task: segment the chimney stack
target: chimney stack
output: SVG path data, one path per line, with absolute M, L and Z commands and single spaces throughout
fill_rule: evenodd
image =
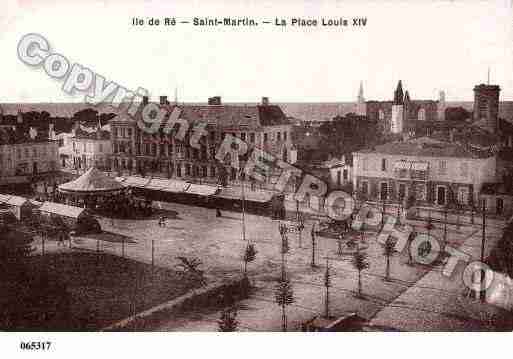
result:
M 160 105 L 164 105 L 168 104 L 167 96 L 160 96 Z
M 261 104 L 264 106 L 268 106 L 269 104 L 269 98 L 267 97 L 262 97 Z

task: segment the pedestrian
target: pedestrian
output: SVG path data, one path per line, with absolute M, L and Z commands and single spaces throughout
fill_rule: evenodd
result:
M 218 208 L 216 208 L 216 217 L 222 217 L 222 214 L 220 209 Z

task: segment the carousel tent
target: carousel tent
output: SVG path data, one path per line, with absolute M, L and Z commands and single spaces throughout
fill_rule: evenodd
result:
M 94 167 L 92 167 L 80 177 L 72 181 L 63 184 L 58 187 L 60 192 L 68 194 L 81 195 L 88 195 L 101 194 L 111 192 L 122 191 L 125 187 L 113 178 L 109 177 L 99 170 Z

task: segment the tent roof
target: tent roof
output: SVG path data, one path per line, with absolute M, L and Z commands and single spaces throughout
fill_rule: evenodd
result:
M 39 209 L 42 212 L 44 212 L 58 215 L 77 219 L 85 210 L 84 208 L 72 206 L 67 205 L 53 202 L 47 202 L 49 201 L 43 203 Z
M 59 186 L 59 190 L 65 192 L 89 193 L 102 192 L 107 192 L 112 191 L 121 190 L 125 187 L 114 179 L 109 177 L 99 170 L 94 167 L 92 167 L 80 177 L 72 181 L 63 184 Z

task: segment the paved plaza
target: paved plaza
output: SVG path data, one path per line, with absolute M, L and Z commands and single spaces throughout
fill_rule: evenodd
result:
M 172 268 L 179 263 L 177 256 L 200 258 L 209 277 L 213 279 L 240 273 L 243 266 L 241 257 L 248 242 L 253 243 L 258 251 L 255 261 L 248 264 L 248 273 L 257 288 L 250 298 L 242 302 L 238 312 L 239 330 L 281 330 L 280 308 L 274 301 L 274 287 L 281 268 L 281 239 L 278 229 L 279 221 L 261 216 L 246 214 L 246 234 L 247 242 L 242 240 L 241 213 L 223 211 L 223 217 L 216 218 L 215 210 L 172 203 L 156 203 L 157 212 L 152 218 L 140 220 L 115 220 L 99 218 L 105 233 L 95 238 L 74 238 L 73 245 L 74 249 L 97 250 L 124 256 L 148 263 L 154 262 L 156 266 Z M 354 312 L 363 318 L 370 319 L 383 308 L 413 286 L 428 272 L 441 272 L 441 267 L 408 264 L 408 255 L 404 253 L 394 255 L 391 259 L 391 281 L 384 281 L 385 259 L 382 246 L 376 240 L 376 232 L 365 231 L 363 235 L 368 246 L 366 250 L 370 264 L 370 268 L 362 272 L 363 298 L 356 297 L 357 273 L 350 262 L 351 255 L 337 255 L 337 243 L 335 239 L 317 236 L 315 258 L 318 268 L 314 269 L 310 266 L 312 255 L 311 227 L 317 221 L 307 220 L 299 248 L 299 234 L 288 233 L 290 250 L 286 257 L 286 266 L 293 285 L 295 303 L 288 307 L 289 328 L 297 331 L 301 322 L 323 313 L 324 298 L 323 275 L 327 257 L 329 260 L 333 276 L 330 292 L 331 314 L 335 316 L 348 312 Z M 178 318 L 171 318 L 155 330 L 205 331 L 217 329 L 218 312 L 195 312 L 185 314 Z M 447 227 L 448 244 L 476 256 L 474 252 L 465 246 L 480 246 L 481 231 L 480 220 L 476 218 L 474 226 L 469 223 L 457 225 L 454 218 L 449 219 Z M 487 249 L 491 247 L 502 233 L 502 221 L 490 219 L 487 223 Z M 430 234 L 438 238 L 443 238 L 443 224 L 435 222 Z M 417 232 L 427 232 L 425 221 L 408 221 Z M 168 219 L 164 227 L 158 225 L 159 215 L 166 215 Z M 47 250 L 57 249 L 55 242 L 46 243 Z M 444 291 L 433 287 L 432 293 Z M 62 245 L 59 250 L 70 250 Z M 452 280 L 461 281 L 460 277 Z

